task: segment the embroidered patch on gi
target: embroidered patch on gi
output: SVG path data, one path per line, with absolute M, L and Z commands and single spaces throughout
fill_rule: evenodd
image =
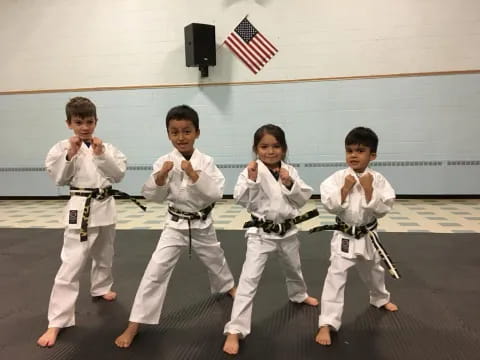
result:
M 341 251 L 347 253 L 349 252 L 349 239 L 347 238 L 342 238 L 341 247 Z
M 77 224 L 77 215 L 78 211 L 76 210 L 70 210 L 69 213 L 69 224 Z

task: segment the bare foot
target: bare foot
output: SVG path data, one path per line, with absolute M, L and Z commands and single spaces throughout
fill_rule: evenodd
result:
M 237 288 L 235 287 L 234 287 L 227 292 L 232 298 L 236 298 L 235 297 L 237 291 Z
M 116 338 L 115 343 L 118 347 L 123 348 L 127 348 L 130 346 L 138 332 L 139 327 L 139 323 L 131 322 L 130 321 L 127 327 L 121 335 Z
M 391 302 L 390 302 L 386 304 L 382 307 L 386 310 L 392 312 L 398 311 L 398 306 L 395 304 Z
M 303 302 L 304 303 L 311 306 L 317 306 L 319 303 L 318 299 L 317 299 L 313 297 L 308 296 Z
M 238 354 L 239 350 L 239 334 L 231 334 L 229 333 L 226 338 L 223 349 L 224 352 L 231 355 L 235 355 Z
M 55 344 L 57 336 L 60 330 L 60 328 L 54 327 L 47 329 L 44 334 L 42 334 L 37 341 L 37 344 L 42 347 L 51 347 Z
M 110 291 L 108 292 L 102 296 L 100 297 L 103 299 L 107 301 L 114 301 L 116 299 L 117 295 L 117 293 L 112 291 Z
M 327 346 L 331 345 L 331 342 L 330 329 L 328 325 L 326 326 L 322 326 L 320 327 L 315 339 L 316 342 L 322 345 Z

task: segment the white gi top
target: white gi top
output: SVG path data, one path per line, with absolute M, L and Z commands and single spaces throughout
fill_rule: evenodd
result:
M 346 198 L 344 203 L 341 205 L 341 188 L 343 187 L 346 175 L 351 175 L 358 179 L 358 175 L 350 168 L 337 171 L 320 184 L 321 201 L 327 211 L 340 217 L 341 220 L 350 225 L 365 225 L 371 222 L 376 218 L 380 218 L 387 214 L 392 208 L 395 197 L 395 193 L 392 187 L 382 174 L 367 168 L 363 174 L 370 173 L 373 177 L 373 192 L 371 200 L 367 205 L 365 198 L 364 191 L 359 182 L 355 184 Z M 375 252 L 370 239 L 365 236 L 359 239 L 353 237 L 339 231 L 335 231 L 332 239 L 331 246 L 332 255 L 337 254 L 347 258 L 354 258 L 357 256 L 362 256 L 369 260 L 373 260 Z M 348 251 L 342 251 L 342 239 L 348 239 Z
M 258 175 L 255 182 L 248 178 L 248 171 L 246 167 L 239 175 L 234 191 L 234 199 L 240 204 L 246 208 L 249 213 L 261 219 L 271 220 L 275 223 L 282 223 L 299 215 L 299 209 L 306 204 L 312 193 L 313 189 L 302 181 L 294 167 L 281 161 L 281 167 L 286 169 L 293 181 L 293 185 L 290 190 L 284 186 L 280 179 L 277 181 L 268 168 L 261 160 L 257 160 L 258 168 Z M 283 236 L 273 233 L 263 234 L 266 239 L 279 239 L 296 234 L 298 231 L 295 225 Z M 258 233 L 264 230 L 254 227 L 247 229 L 247 234 L 251 234 Z
M 78 152 L 72 157 L 70 161 L 66 160 L 67 153 L 70 148 L 69 139 L 58 142 L 52 147 L 48 153 L 45 161 L 46 171 L 58 186 L 68 185 L 77 187 L 88 188 L 104 188 L 121 181 L 125 174 L 126 168 L 126 156 L 112 145 L 107 143 L 103 144 L 105 149 L 103 154 L 99 156 L 94 155 L 91 146 L 89 147 L 83 142 Z M 112 225 L 116 222 L 116 218 L 115 199 L 111 196 L 103 200 L 98 200 L 92 199 L 88 224 L 89 227 Z M 86 197 L 76 196 L 71 196 L 65 208 L 63 222 L 65 226 L 74 229 L 79 229 L 81 225 L 81 221 Z M 69 216 L 71 210 L 76 211 L 76 217 Z M 69 223 L 75 221 L 75 223 Z
M 142 193 L 146 199 L 152 201 L 160 203 L 166 200 L 168 201 L 168 205 L 185 212 L 196 212 L 203 209 L 222 198 L 225 180 L 224 176 L 216 166 L 212 157 L 206 155 L 195 149 L 190 159 L 193 169 L 198 172 L 199 176 L 198 180 L 194 184 L 181 168 L 181 162 L 186 159 L 176 148 L 172 152 L 161 157 L 153 164 L 153 173 L 144 184 L 142 188 Z M 168 175 L 166 182 L 163 186 L 158 186 L 155 182 L 154 175 L 160 171 L 165 161 L 172 161 L 174 166 Z M 166 227 L 167 226 L 177 229 L 188 229 L 188 220 L 182 219 L 173 222 L 171 214 L 167 213 Z M 202 229 L 206 228 L 211 225 L 213 221 L 210 213 L 205 221 L 201 220 L 190 220 L 191 228 Z

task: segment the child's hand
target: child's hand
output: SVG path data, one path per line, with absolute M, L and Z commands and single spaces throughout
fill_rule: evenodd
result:
M 293 184 L 293 180 L 290 176 L 288 170 L 284 168 L 280 168 L 279 173 L 279 177 L 282 183 L 287 187 L 291 187 Z
M 70 147 L 70 148 L 67 153 L 67 159 L 69 162 L 72 158 L 72 157 L 76 155 L 82 144 L 82 143 L 81 139 L 77 136 L 73 136 L 69 139 Z
M 97 137 L 93 137 L 92 142 L 92 149 L 94 154 L 98 156 L 103 154 L 104 152 L 104 148 L 103 141 L 99 138 Z
M 198 174 L 193 168 L 191 162 L 186 160 L 182 160 L 181 164 L 181 168 L 189 177 L 192 181 L 194 184 L 198 179 L 199 175 Z
M 367 173 L 365 174 L 359 178 L 360 185 L 365 189 L 363 190 L 371 190 L 373 187 L 373 176 L 369 173 Z
M 369 173 L 365 174 L 359 178 L 359 181 L 361 185 L 364 190 L 366 202 L 369 203 L 372 197 L 373 191 L 373 176 Z
M 356 181 L 357 181 L 355 177 L 351 175 L 347 175 L 345 178 L 344 186 L 342 187 L 348 192 L 346 193 L 350 192 L 350 191 L 356 183 Z
M 341 201 L 342 205 L 343 203 L 346 199 L 348 194 L 356 183 L 356 179 L 355 177 L 351 175 L 347 175 L 345 178 L 345 181 L 343 186 L 341 189 Z
M 248 174 L 248 178 L 253 181 L 256 181 L 258 174 L 258 165 L 256 161 L 252 161 L 248 164 L 247 168 Z
M 162 167 L 159 172 L 156 173 L 154 177 L 155 177 L 155 182 L 158 186 L 162 186 L 164 185 L 169 172 L 173 169 L 174 163 L 171 161 L 165 161 L 162 166 Z

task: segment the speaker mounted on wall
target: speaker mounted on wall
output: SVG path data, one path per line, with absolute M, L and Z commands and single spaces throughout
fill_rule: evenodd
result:
M 185 47 L 186 67 L 197 67 L 198 65 L 202 77 L 208 77 L 208 66 L 216 66 L 215 25 L 192 23 L 184 27 L 185 43 Z

